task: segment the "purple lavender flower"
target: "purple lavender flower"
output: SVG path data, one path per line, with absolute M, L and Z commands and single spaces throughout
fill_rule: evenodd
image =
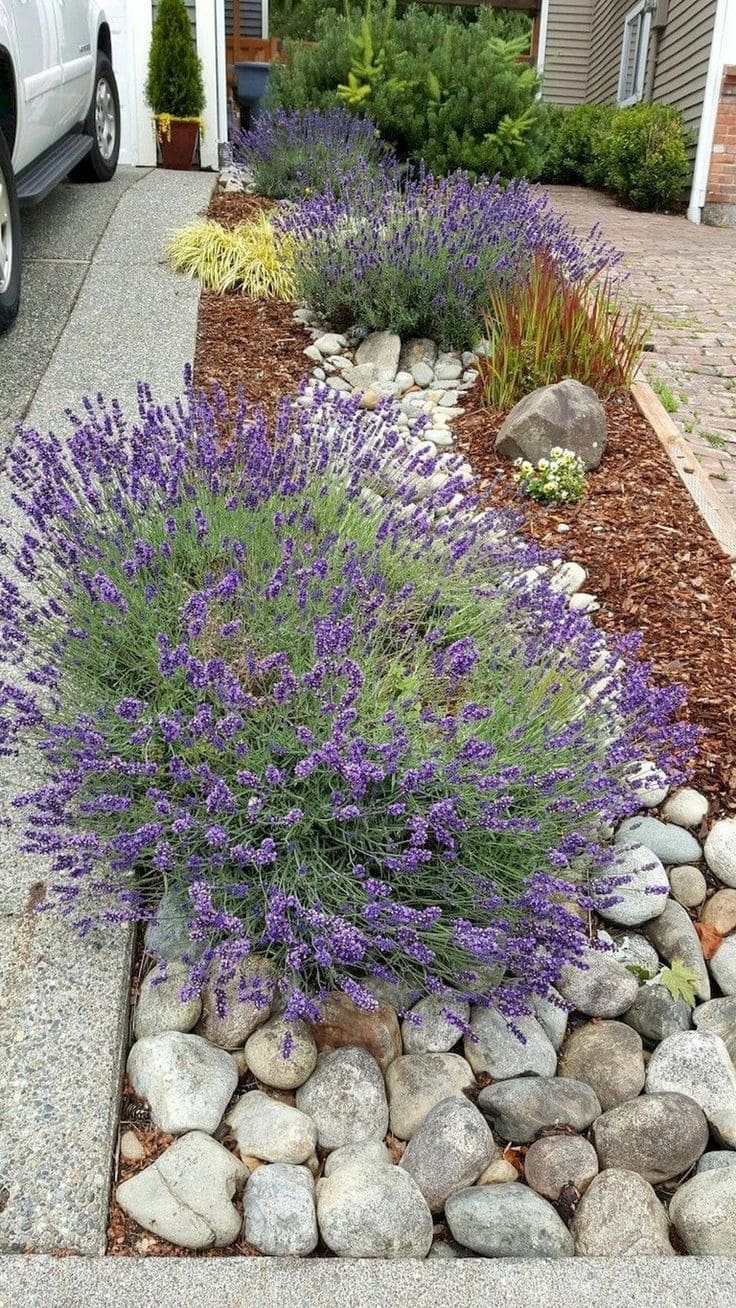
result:
M 546 556 L 519 534 L 516 515 L 482 507 L 458 456 L 415 454 L 404 444 L 390 403 L 371 413 L 324 388 L 308 404 L 285 401 L 273 433 L 262 416 L 207 400 L 188 386 L 184 399 L 164 409 L 141 386 L 137 420 L 88 401 L 65 441 L 27 430 L 11 445 L 6 468 L 15 502 L 30 524 L 25 537 L 7 533 L 0 582 L 0 657 L 10 672 L 0 688 L 0 749 L 10 755 L 32 740 L 44 766 L 44 780 L 16 803 L 28 851 L 51 859 L 49 899 L 86 935 L 96 924 L 148 919 L 165 887 L 175 896 L 189 924 L 189 993 L 215 974 L 219 995 L 254 955 L 268 958 L 289 1018 L 318 1016 L 321 996 L 336 988 L 371 1008 L 370 977 L 406 979 L 413 993 L 496 1006 L 513 1020 L 583 954 L 587 932 L 569 905 L 605 903 L 620 885 L 611 851 L 599 844 L 600 825 L 636 811 L 638 763 L 650 759 L 665 782 L 680 779 L 694 746 L 694 731 L 675 720 L 683 696 L 677 688 L 654 688 L 632 637 L 610 641 L 543 581 L 528 587 L 522 578 Z M 272 983 L 248 977 L 240 996 L 266 1006 Z

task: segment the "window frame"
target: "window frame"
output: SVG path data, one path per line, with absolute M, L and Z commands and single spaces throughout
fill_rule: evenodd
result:
M 617 93 L 617 104 L 621 107 L 627 107 L 639 103 L 644 97 L 651 27 L 652 9 L 650 0 L 640 0 L 625 14 Z M 631 94 L 625 96 L 625 87 L 626 67 L 629 62 L 631 35 L 630 27 L 634 20 L 640 17 L 642 21 L 636 55 L 636 62 L 634 68 L 634 83 Z

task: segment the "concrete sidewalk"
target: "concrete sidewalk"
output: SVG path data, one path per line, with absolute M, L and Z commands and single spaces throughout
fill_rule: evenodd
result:
M 370 1261 L 333 1259 L 209 1258 L 158 1258 L 60 1259 L 19 1257 L 0 1259 L 0 1308 L 162 1308 L 473 1308 L 591 1308 L 596 1304 L 620 1308 L 731 1308 L 736 1300 L 736 1262 L 727 1259 L 665 1258 L 484 1260 L 480 1259 Z
M 18 830 L 0 831 L 0 1250 L 103 1252 L 127 1012 L 130 938 L 123 932 L 98 933 L 81 943 L 63 918 L 34 912 L 43 898 L 48 869 L 43 860 L 20 854 Z M 5 398 L 5 417 L 64 436 L 66 407 L 77 409 L 84 392 L 118 398 L 134 418 L 137 380 L 148 379 L 163 401 L 180 391 L 182 370 L 194 351 L 199 286 L 172 273 L 164 262 L 163 244 L 167 231 L 192 219 L 206 205 L 214 183 L 214 175 L 127 171 L 111 187 L 92 188 L 95 214 L 79 203 L 77 188 L 61 188 L 51 210 L 38 209 L 27 246 L 31 253 L 25 305 L 16 327 L 1 341 L 0 390 Z M 32 754 L 0 767 L 0 816 L 15 818 L 12 797 L 34 784 Z M 0 516 L 22 525 L 0 472 Z M 39 320 L 47 327 L 36 341 Z M 60 270 L 49 272 L 58 254 Z M 62 256 L 62 245 L 75 261 Z

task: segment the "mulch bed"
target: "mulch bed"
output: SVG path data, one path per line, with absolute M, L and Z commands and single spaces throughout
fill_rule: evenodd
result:
M 261 405 L 271 420 L 275 416 L 280 398 L 296 391 L 311 367 L 304 355 L 304 348 L 311 343 L 311 336 L 291 317 L 296 305 L 277 300 L 252 299 L 236 291 L 221 296 L 205 290 L 201 298 L 194 369 L 196 383 L 205 389 L 222 388 L 230 402 L 237 403 L 242 393 L 248 403 Z M 239 193 L 215 192 L 207 216 L 228 228 L 274 206 L 270 200 Z
M 584 565 L 590 574 L 585 588 L 595 594 L 602 606 L 594 621 L 609 632 L 643 632 L 641 656 L 650 662 L 659 683 L 682 682 L 688 691 L 685 713 L 704 733 L 692 780 L 713 800 L 713 817 L 732 811 L 736 800 L 736 588 L 729 561 L 715 541 L 649 425 L 628 395 L 615 398 L 606 405 L 610 440 L 600 469 L 586 476 L 586 497 L 577 505 L 550 509 L 527 499 L 519 502 L 508 462 L 495 455 L 494 438 L 504 417 L 481 408 L 478 387 L 468 397 L 466 411 L 453 426 L 459 448 L 479 475 L 494 482 L 488 493 L 497 502 L 517 501 L 525 514 L 525 529 L 536 541 Z

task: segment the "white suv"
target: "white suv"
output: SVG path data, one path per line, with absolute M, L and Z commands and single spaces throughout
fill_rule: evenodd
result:
M 107 181 L 116 170 L 120 141 L 120 113 L 117 87 L 112 67 L 111 31 L 97 0 L 0 0 L 0 331 L 8 327 L 17 314 L 20 296 L 21 252 L 19 209 L 40 202 L 60 180 L 69 175 L 80 180 Z

